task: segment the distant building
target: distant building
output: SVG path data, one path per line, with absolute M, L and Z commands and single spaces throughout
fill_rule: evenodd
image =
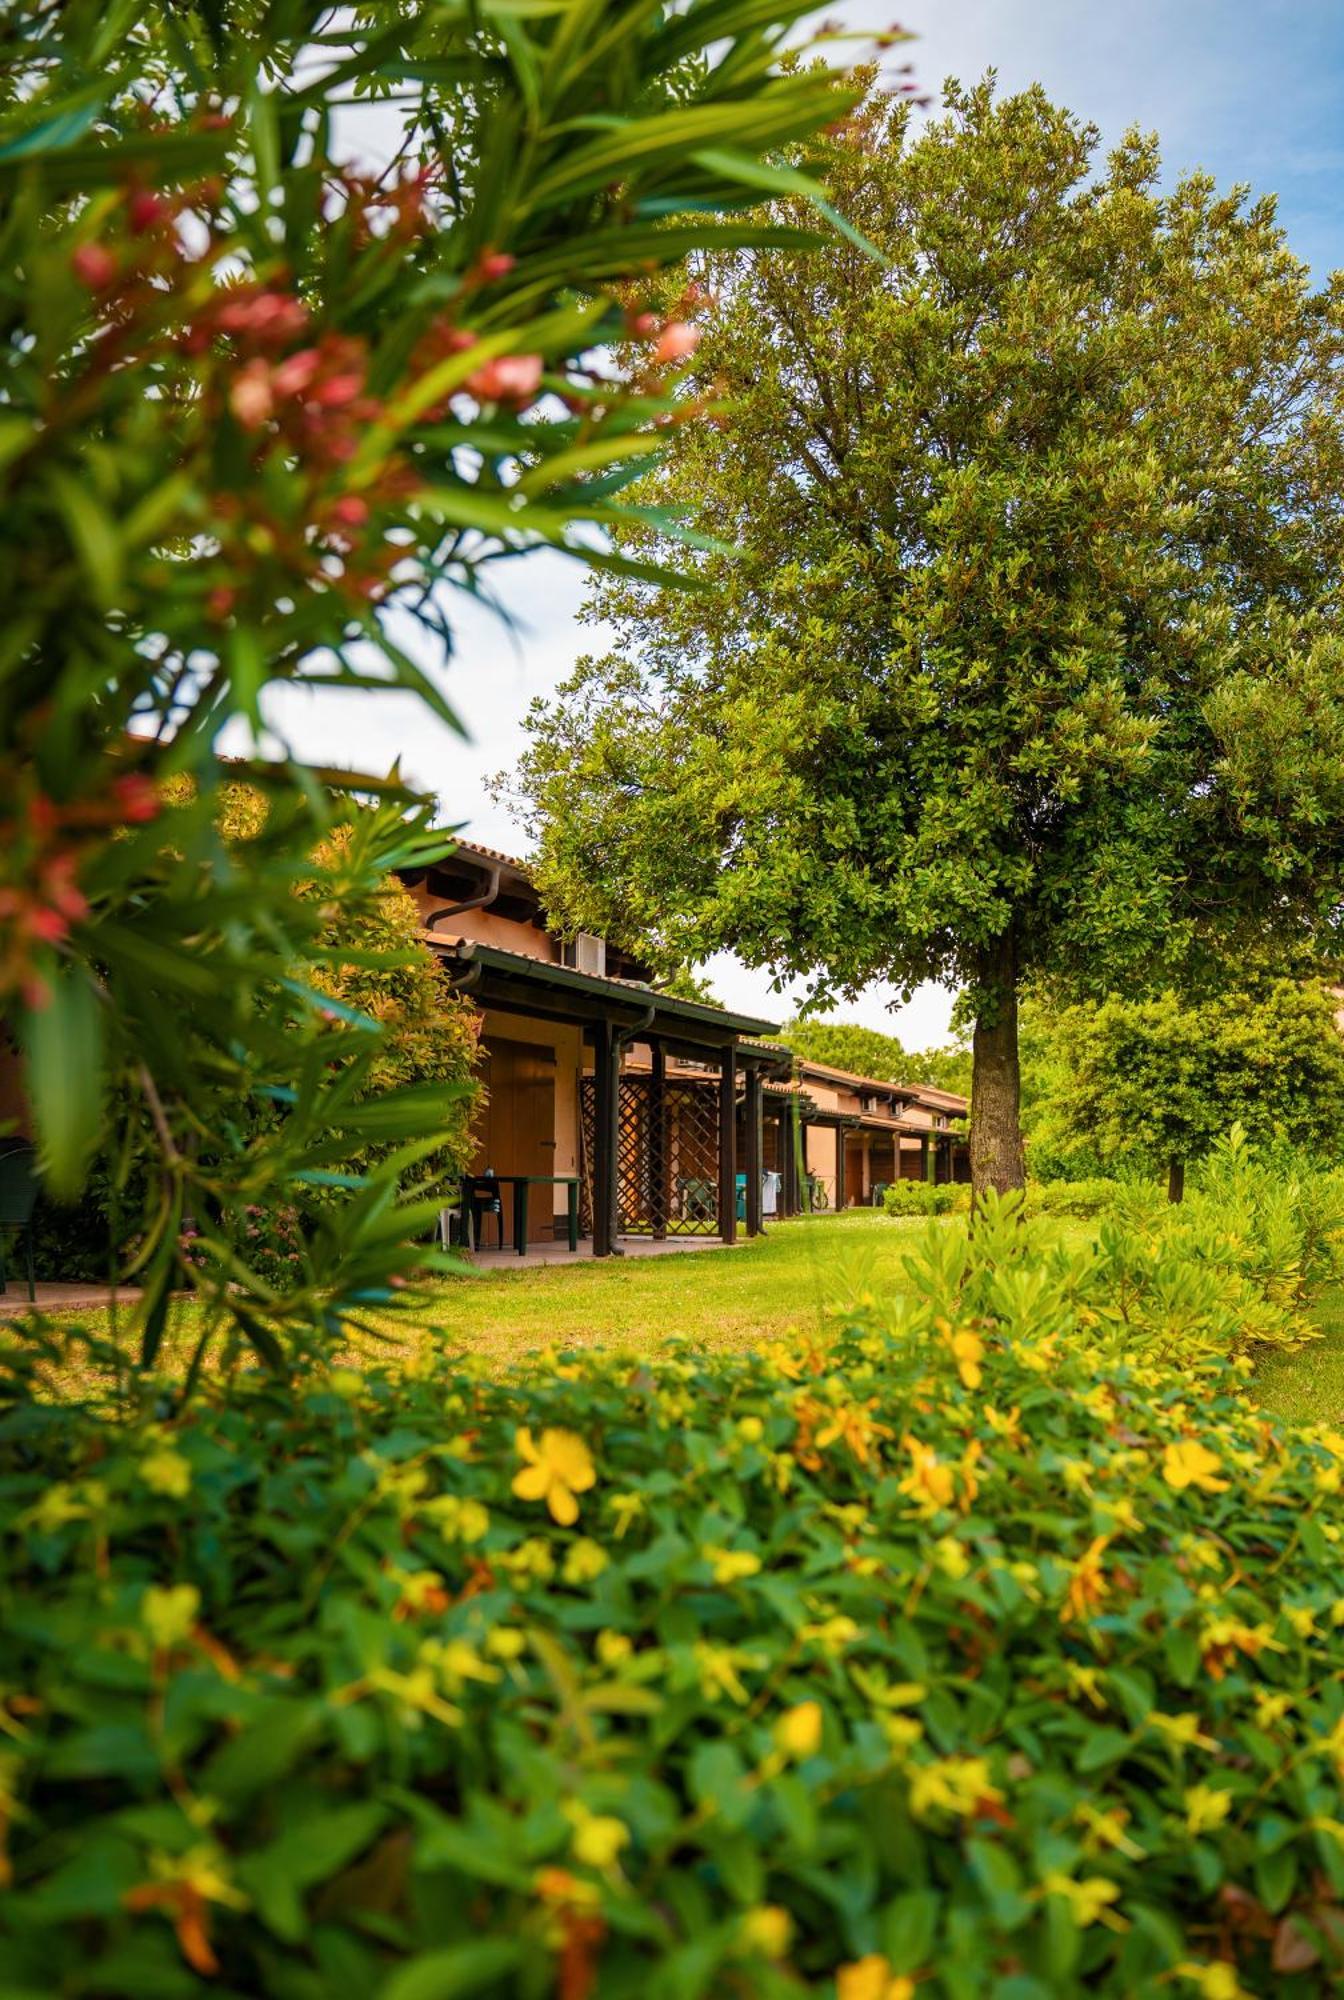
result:
M 624 1236 L 712 1235 L 726 1241 L 759 1230 L 766 1215 L 871 1202 L 882 1184 L 902 1176 L 967 1179 L 966 1100 L 926 1086 L 894 1084 L 803 1061 L 769 1040 L 776 1023 L 658 992 L 646 965 L 596 936 L 564 940 L 551 930 L 524 861 L 476 844 L 462 842 L 447 861 L 402 877 L 421 909 L 425 942 L 482 1016 L 482 1071 L 488 1097 L 478 1117 L 473 1174 L 498 1176 L 504 1241 L 513 1241 L 520 1197 L 526 1200 L 526 1240 L 549 1241 L 566 1234 L 571 1185 L 577 1184 L 580 1227 L 596 1255 L 608 1254 Z

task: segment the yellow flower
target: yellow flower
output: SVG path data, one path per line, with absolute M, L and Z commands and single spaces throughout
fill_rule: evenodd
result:
M 883 1954 L 874 1953 L 838 1968 L 836 1976 L 836 2000 L 910 2000 L 916 1990 L 914 1981 L 906 1976 L 894 1974 L 889 1961 Z
M 613 1494 L 607 1501 L 608 1510 L 616 1517 L 616 1539 L 621 1540 L 628 1527 L 646 1510 L 643 1494 Z
M 896 1757 L 901 1758 L 924 1737 L 924 1726 L 916 1717 L 897 1715 L 881 1715 L 878 1720 L 889 1745 Z
M 629 1829 L 621 1819 L 613 1816 L 594 1814 L 577 1801 L 566 1809 L 573 1830 L 571 1846 L 575 1859 L 584 1865 L 601 1870 L 611 1868 L 630 1841 Z
M 962 1383 L 967 1389 L 974 1390 L 982 1384 L 983 1375 L 984 1342 L 976 1333 L 966 1330 L 949 1333 L 946 1337 Z
M 1110 1539 L 1105 1536 L 1094 1538 L 1087 1550 L 1072 1564 L 1070 1583 L 1061 1617 L 1066 1621 L 1073 1619 L 1086 1620 L 1092 1611 L 1100 1606 L 1108 1592 L 1101 1559 Z
M 1255 1694 L 1256 1720 L 1259 1727 L 1269 1730 L 1281 1722 L 1293 1705 L 1293 1698 L 1286 1694 L 1260 1690 Z
M 501 1679 L 500 1670 L 484 1661 L 474 1646 L 462 1638 L 447 1641 L 429 1640 L 421 1644 L 418 1656 L 421 1661 L 436 1671 L 447 1692 L 455 1694 L 461 1692 L 465 1684 L 470 1681 L 492 1684 Z
M 837 1655 L 847 1646 L 856 1642 L 862 1635 L 862 1629 L 853 1618 L 843 1614 L 836 1614 L 824 1620 L 804 1625 L 799 1632 L 800 1639 L 817 1644 L 824 1650 Z
M 744 1912 L 739 1924 L 738 1938 L 746 1949 L 772 1959 L 782 1959 L 788 1951 L 793 1935 L 793 1920 L 787 1911 L 779 1906 L 761 1905 Z
M 798 1704 L 783 1712 L 776 1721 L 773 1733 L 775 1743 L 780 1752 L 791 1758 L 800 1759 L 813 1755 L 819 1747 L 822 1739 L 823 1717 L 820 1705 L 815 1701 L 810 1700 Z
M 1075 1880 L 1061 1871 L 1052 1871 L 1043 1878 L 1043 1888 L 1047 1894 L 1057 1896 L 1068 1902 L 1075 1922 L 1079 1928 L 1087 1928 L 1103 1916 L 1108 1906 L 1119 1898 L 1121 1892 L 1118 1883 L 1099 1876 Z
M 988 1761 L 982 1758 L 951 1757 L 926 1764 L 911 1766 L 908 1773 L 910 1805 L 915 1817 L 924 1817 L 931 1809 L 940 1809 L 965 1818 L 973 1814 L 982 1802 L 998 1803 L 1003 1796 L 990 1782 Z
M 488 1509 L 478 1500 L 451 1495 L 443 1495 L 427 1503 L 422 1511 L 438 1528 L 445 1541 L 471 1544 L 482 1540 L 489 1530 L 490 1520 Z
M 184 1498 L 190 1491 L 192 1480 L 190 1463 L 185 1457 L 168 1447 L 161 1447 L 147 1454 L 139 1462 L 139 1476 L 152 1491 L 173 1498 Z
M 1218 1828 L 1226 1819 L 1232 1806 L 1232 1795 L 1229 1791 L 1213 1789 L 1201 1783 L 1185 1790 L 1183 1797 L 1188 1831 L 1193 1835 Z
M 736 1551 L 714 1546 L 705 1546 L 700 1552 L 703 1559 L 711 1565 L 714 1583 L 721 1585 L 729 1585 L 757 1574 L 762 1567 L 760 1557 L 750 1551 Z
M 563 1581 L 570 1586 L 582 1586 L 597 1579 L 609 1565 L 610 1559 L 604 1548 L 591 1538 L 581 1537 L 570 1548 L 565 1559 L 562 1572 Z
M 328 1386 L 334 1394 L 346 1400 L 352 1400 L 362 1392 L 364 1387 L 364 1377 L 358 1371 L 348 1368 L 338 1367 L 332 1369 L 328 1376 Z
M 1203 2000 L 1250 2000 L 1250 1996 L 1239 1984 L 1234 1967 L 1223 1960 L 1204 1965 L 1186 1961 L 1176 1967 L 1177 1975 L 1194 1984 Z
M 953 1535 L 939 1538 L 933 1549 L 934 1561 L 941 1572 L 951 1580 L 959 1581 L 970 1572 L 971 1562 L 962 1543 Z
M 619 1664 L 631 1656 L 634 1649 L 632 1640 L 624 1633 L 610 1629 L 605 1629 L 596 1634 L 595 1649 L 599 1662 L 609 1668 Z
M 936 1451 L 908 1435 L 901 1443 L 911 1459 L 911 1470 L 905 1479 L 900 1482 L 898 1490 L 912 1499 L 922 1514 L 930 1515 L 952 1504 L 955 1497 L 955 1481 L 953 1469 L 940 1461 Z
M 143 1595 L 140 1607 L 141 1620 L 156 1650 L 166 1651 L 189 1636 L 197 1622 L 201 1604 L 200 1592 L 193 1584 L 182 1584 L 165 1588 L 150 1586 Z
M 740 1419 L 737 1424 L 737 1432 L 744 1442 L 752 1444 L 760 1442 L 764 1435 L 765 1423 L 757 1416 L 747 1416 Z
M 1193 1486 L 1209 1494 L 1227 1490 L 1228 1482 L 1216 1476 L 1221 1468 L 1221 1460 L 1198 1440 L 1185 1440 L 1166 1446 L 1163 1462 L 1163 1477 L 1172 1488 L 1179 1491 Z
M 513 1627 L 503 1626 L 489 1631 L 484 1640 L 485 1651 L 494 1657 L 507 1663 L 517 1660 L 526 1649 L 528 1641 L 525 1633 Z
M 1092 1705 L 1098 1708 L 1104 1708 L 1106 1704 L 1101 1688 L 1101 1672 L 1099 1668 L 1068 1661 L 1064 1664 L 1073 1691 L 1085 1696 Z
M 1304 1639 L 1312 1636 L 1315 1630 L 1316 1618 L 1316 1611 L 1311 1606 L 1290 1606 L 1284 1605 L 1283 1614 L 1297 1636 Z
M 1149 1726 L 1157 1730 L 1172 1747 L 1182 1750 L 1195 1747 L 1214 1751 L 1217 1747 L 1216 1741 L 1201 1731 L 1199 1717 L 1195 1712 L 1184 1712 L 1173 1715 L 1158 1710 L 1147 1717 Z
M 759 1671 L 766 1663 L 762 1657 L 742 1649 L 718 1646 L 707 1642 L 696 1642 L 692 1649 L 703 1695 L 708 1700 L 713 1700 L 723 1693 L 736 1703 L 744 1706 L 751 1698 L 740 1676 L 742 1670 Z
M 1120 1885 L 1103 1876 L 1085 1876 L 1081 1883 L 1053 1867 L 1042 1883 L 1046 1896 L 1059 1896 L 1069 1905 L 1079 1930 L 1087 1930 L 1120 1895 Z
M 526 1539 L 515 1548 L 505 1552 L 497 1559 L 514 1584 L 523 1585 L 531 1582 L 548 1583 L 555 1573 L 555 1560 L 548 1542 L 539 1536 Z
M 574 1524 L 579 1510 L 575 1495 L 594 1486 L 596 1474 L 588 1447 L 575 1433 L 554 1427 L 543 1430 L 539 1442 L 534 1442 L 530 1429 L 523 1427 L 516 1432 L 515 1447 L 526 1463 L 512 1481 L 512 1490 L 518 1498 L 531 1501 L 545 1501 L 553 1519 L 563 1527 Z

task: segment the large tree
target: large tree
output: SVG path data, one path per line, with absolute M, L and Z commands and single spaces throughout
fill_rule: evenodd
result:
M 1344 726 L 1337 617 L 1344 470 L 1339 383 L 1344 292 L 1318 292 L 1283 240 L 1272 205 L 1195 175 L 1162 192 L 1156 142 L 1133 134 L 1104 158 L 1095 132 L 1033 90 L 1003 100 L 990 82 L 946 91 L 945 114 L 912 139 L 903 110 L 876 93 L 833 142 L 828 167 L 833 200 L 886 255 L 881 265 L 841 242 L 817 252 L 708 258 L 697 386 L 728 393 L 727 413 L 680 429 L 671 461 L 641 493 L 651 512 L 627 546 L 655 551 L 672 509 L 706 535 L 694 594 L 623 580 L 600 589 L 591 608 L 615 628 L 614 650 L 581 663 L 553 706 L 536 708 L 515 790 L 538 845 L 549 908 L 576 924 L 605 925 L 677 960 L 722 947 L 844 997 L 879 976 L 906 990 L 929 978 L 965 988 L 974 1018 L 973 1171 L 978 1188 L 1022 1182 L 1016 999 L 1024 977 L 1049 975 L 1082 992 L 1192 979 L 1218 955 L 1334 923 L 1344 822 Z

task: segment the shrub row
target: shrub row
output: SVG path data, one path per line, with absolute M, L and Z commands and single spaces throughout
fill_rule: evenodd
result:
M 250 1373 L 171 1421 L 14 1401 L 1 1420 L 3 1762 L 10 1849 L 0 1907 L 0 1991 L 19 1996 L 276 1996 L 276 2000 L 827 1995 L 839 2000 L 1058 2000 L 1058 1996 L 1321 1995 L 1344 1966 L 1344 1534 L 1338 1520 L 1344 1434 L 1286 1431 L 1255 1413 L 1224 1363 L 1164 1369 L 1150 1339 L 1097 1312 L 1010 1219 L 938 1234 L 918 1264 L 918 1304 L 750 1356 L 548 1357 L 502 1382 L 441 1354 L 401 1369 L 335 1370 L 296 1396 Z

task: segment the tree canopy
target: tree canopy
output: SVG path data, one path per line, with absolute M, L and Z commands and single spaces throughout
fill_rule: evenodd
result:
M 1338 626 L 1344 445 L 1339 386 L 1344 289 L 1317 290 L 1286 244 L 1272 205 L 1194 174 L 1163 191 L 1156 142 L 1133 133 L 1104 158 L 1097 131 L 1032 91 L 1000 98 L 991 81 L 947 90 L 943 116 L 911 138 L 903 109 L 876 93 L 833 140 L 826 168 L 833 201 L 884 254 L 877 264 L 843 241 L 817 251 L 709 255 L 695 385 L 725 393 L 727 411 L 678 429 L 670 460 L 639 489 L 646 506 L 677 511 L 705 536 L 694 593 L 618 578 L 599 585 L 591 609 L 615 628 L 614 650 L 582 661 L 554 704 L 535 708 L 514 795 L 536 842 L 547 906 L 677 959 L 726 947 L 835 998 L 882 977 L 904 991 L 929 978 L 967 989 L 974 1020 L 973 1166 L 978 1187 L 1021 1180 L 1015 1000 L 1023 979 L 1048 975 L 1076 994 L 1188 984 L 1230 952 L 1337 925 L 1344 816 L 1344 673 Z M 658 552 L 663 512 L 626 529 L 628 553 Z
M 1344 1040 L 1338 1024 L 1339 997 L 1320 982 L 1268 980 L 1255 989 L 1212 994 L 1191 1005 L 1171 991 L 1133 1002 L 1113 996 L 1098 1006 L 1064 1008 L 1050 1018 L 1044 1037 L 1052 1058 L 1032 1115 L 1032 1149 L 1067 1159 L 1072 1148 L 1107 1172 L 1122 1167 L 1145 1173 L 1170 1173 L 1173 1192 L 1180 1192 L 1186 1164 L 1199 1161 L 1237 1123 L 1253 1143 L 1285 1142 L 1336 1160 L 1344 1143 Z
M 804 1059 L 827 1064 L 879 1080 L 927 1084 L 964 1094 L 969 1086 L 969 1052 L 954 1045 L 934 1050 L 908 1051 L 898 1037 L 854 1022 L 801 1019 L 790 1020 L 780 1032 L 779 1039 Z

